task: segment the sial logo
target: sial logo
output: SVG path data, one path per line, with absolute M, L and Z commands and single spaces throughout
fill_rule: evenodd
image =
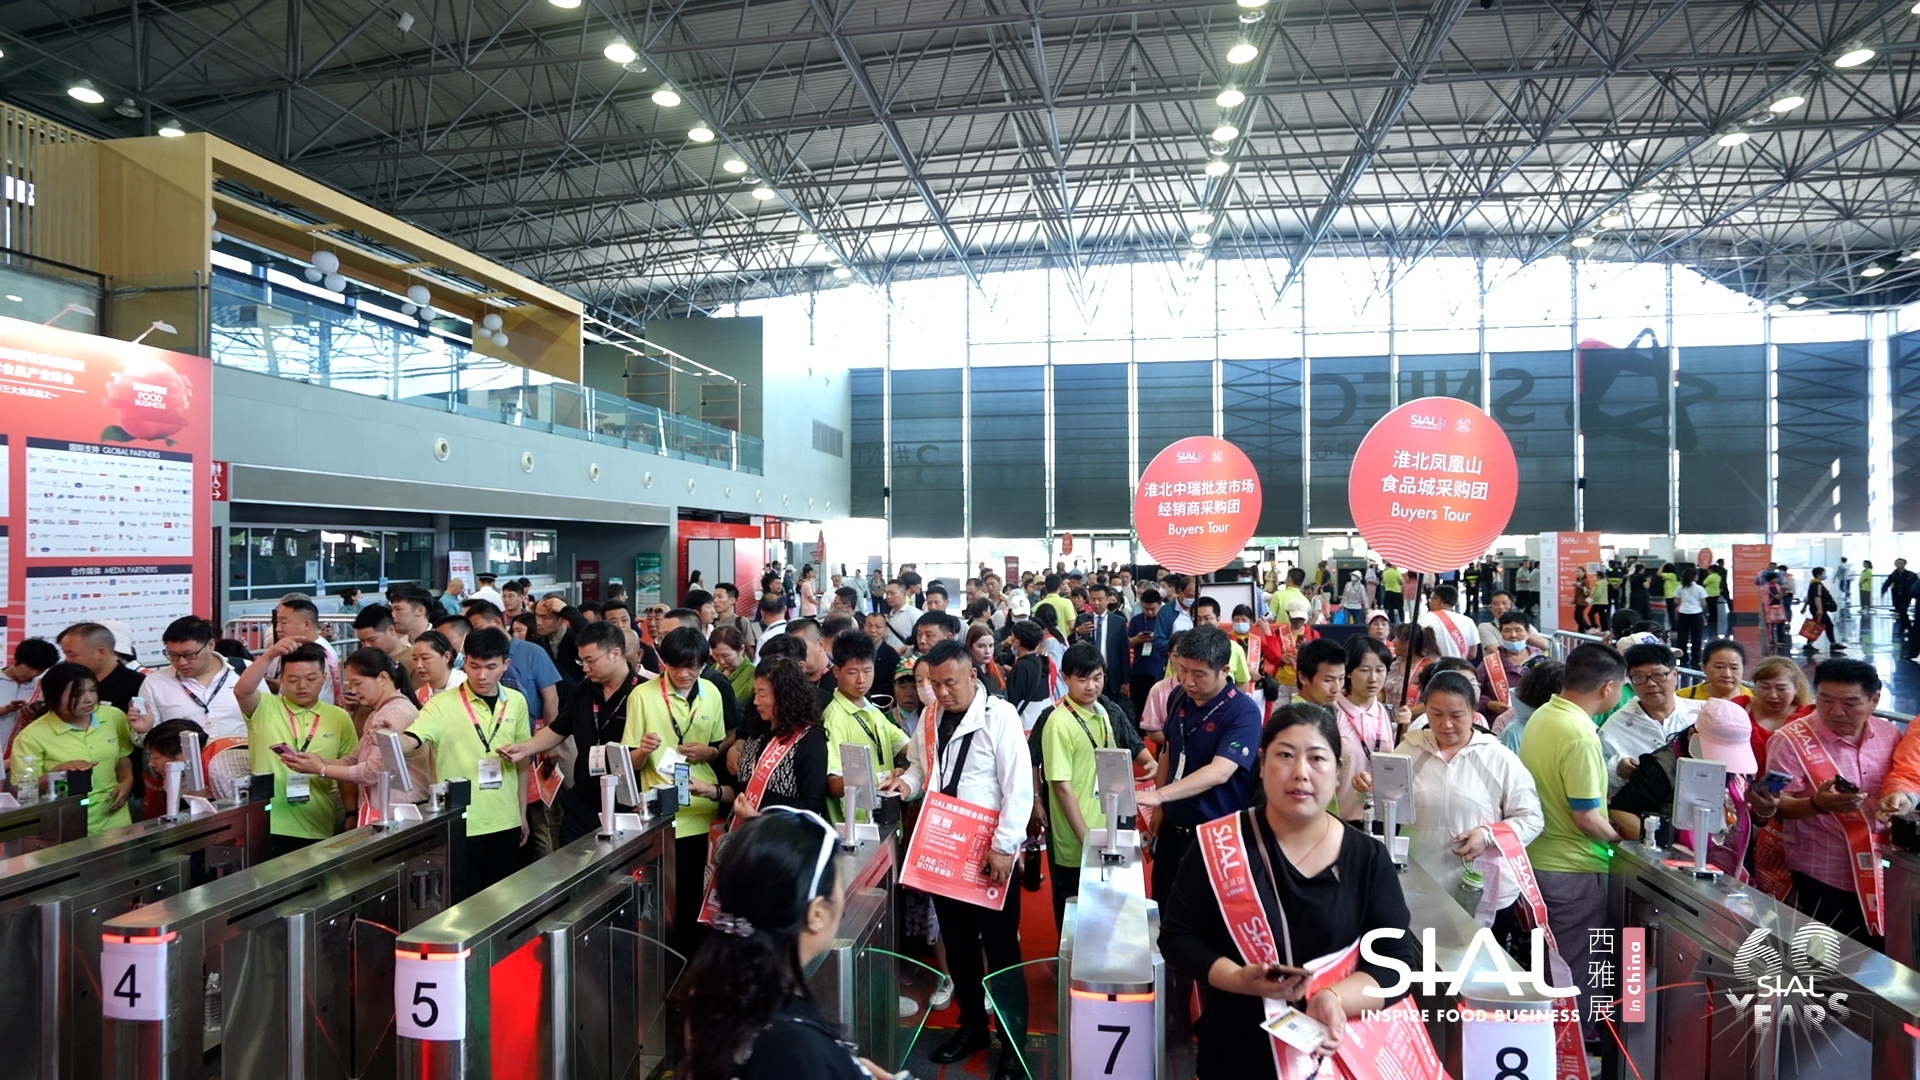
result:
M 1742 990 L 1726 990 L 1726 998 L 1742 1018 L 1750 1016 L 1758 1029 L 1777 1023 L 1819 1031 L 1829 1017 L 1843 1021 L 1849 1017 L 1846 992 L 1821 993 L 1817 981 L 1836 975 L 1841 935 L 1822 924 L 1808 924 L 1795 933 L 1784 959 L 1763 928 L 1753 929 L 1735 955 L 1735 972 Z
M 1370 931 L 1361 938 L 1360 957 L 1366 961 L 1399 973 L 1399 977 L 1391 986 L 1363 988 L 1363 995 L 1393 999 L 1416 984 L 1427 997 L 1439 994 L 1457 995 L 1467 986 L 1499 986 L 1517 998 L 1530 993 L 1551 999 L 1577 996 L 1577 987 L 1552 987 L 1544 931 L 1537 927 L 1531 930 L 1531 965 L 1524 970 L 1515 966 L 1491 929 L 1478 929 L 1456 968 L 1448 968 L 1439 963 L 1433 927 L 1421 930 L 1422 970 L 1415 971 L 1397 957 L 1378 952 L 1377 942 L 1407 935 L 1405 930 L 1384 928 Z

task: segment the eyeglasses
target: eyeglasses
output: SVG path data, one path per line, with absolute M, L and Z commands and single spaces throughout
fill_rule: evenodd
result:
M 838 835 L 833 826 L 815 812 L 805 809 L 783 806 L 766 808 L 765 813 L 781 813 L 804 818 L 818 824 L 823 830 L 822 844 L 811 883 L 806 895 L 809 900 L 818 895 L 824 872 L 831 860 Z
M 1635 687 L 1645 687 L 1655 685 L 1675 679 L 1677 673 L 1671 669 L 1666 669 L 1660 672 L 1643 675 L 1629 676 L 1629 683 Z
M 189 664 L 197 661 L 207 650 L 209 646 L 203 645 L 189 653 L 176 652 L 170 649 L 165 650 L 169 663 L 178 664 Z

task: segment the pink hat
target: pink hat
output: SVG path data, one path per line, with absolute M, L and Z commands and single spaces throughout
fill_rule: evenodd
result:
M 1725 699 L 1710 699 L 1703 702 L 1695 717 L 1695 733 L 1699 740 L 1701 757 L 1724 764 L 1728 772 L 1752 775 L 1758 772 L 1758 765 L 1751 746 L 1752 721 L 1744 709 Z

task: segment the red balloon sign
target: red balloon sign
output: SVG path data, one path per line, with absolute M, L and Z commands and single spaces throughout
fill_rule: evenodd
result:
M 1249 458 L 1233 444 L 1210 436 L 1194 436 L 1177 441 L 1157 454 L 1142 475 L 1134 502 L 1134 526 L 1138 537 L 1156 563 L 1181 574 L 1204 574 L 1220 569 L 1241 553 L 1257 527 L 1261 509 L 1260 481 Z
M 1373 550 L 1402 568 L 1430 574 L 1454 570 L 1485 555 L 1510 520 L 1517 494 L 1517 465 L 1510 442 L 1498 424 L 1473 404 L 1450 398 L 1430 397 L 1403 404 L 1377 422 L 1362 442 L 1354 459 L 1349 480 L 1349 503 L 1357 528 Z

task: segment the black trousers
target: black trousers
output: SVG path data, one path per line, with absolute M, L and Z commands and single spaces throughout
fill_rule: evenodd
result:
M 1801 872 L 1791 871 L 1792 886 L 1787 900 L 1797 910 L 1872 949 L 1879 951 L 1884 949 L 1884 938 L 1872 935 L 1868 930 L 1858 896 L 1855 892 L 1836 888 Z
M 1702 661 L 1704 642 L 1706 617 L 1704 613 L 1678 613 L 1679 644 L 1683 650 L 1683 662 L 1685 666 L 1698 668 Z
M 1134 675 L 1129 681 L 1129 692 L 1134 711 L 1134 718 L 1136 725 L 1143 716 L 1146 704 L 1152 688 L 1158 680 L 1150 675 Z
M 1079 867 L 1067 866 L 1049 858 L 1051 873 L 1051 883 L 1052 901 L 1057 928 L 1063 928 L 1065 906 L 1068 900 L 1077 897 L 1081 871 Z
M 1006 906 L 999 911 L 940 896 L 933 897 L 942 936 L 947 944 L 947 958 L 963 1026 L 987 1027 L 988 1020 L 984 981 L 988 971 L 1001 971 L 1021 963 L 1018 931 L 1022 890 L 1017 880 L 1009 880 Z M 1024 975 L 1018 972 L 1000 979 L 994 985 L 995 1001 L 1003 1012 L 1002 1040 L 1007 1045 L 1025 1047 L 1029 1008 Z
M 1195 833 L 1193 829 L 1166 821 L 1163 816 L 1157 830 L 1154 844 L 1151 883 L 1152 897 L 1163 905 L 1171 894 L 1181 863 L 1194 845 Z M 1188 1041 L 1192 1022 L 1191 1005 L 1194 980 L 1170 963 L 1167 967 L 1168 991 L 1166 1011 L 1166 1033 L 1170 1043 Z
M 466 838 L 470 895 L 484 890 L 512 875 L 525 865 L 519 827 L 515 827 Z
M 1389 615 L 1390 623 L 1397 624 L 1404 621 L 1403 595 L 1397 591 L 1386 594 L 1383 608 Z
M 700 943 L 704 940 L 706 928 L 697 921 L 705 891 L 705 872 L 709 838 L 705 832 L 693 836 L 676 838 L 674 852 L 674 920 L 672 933 L 668 937 L 668 945 L 678 951 L 690 962 Z

